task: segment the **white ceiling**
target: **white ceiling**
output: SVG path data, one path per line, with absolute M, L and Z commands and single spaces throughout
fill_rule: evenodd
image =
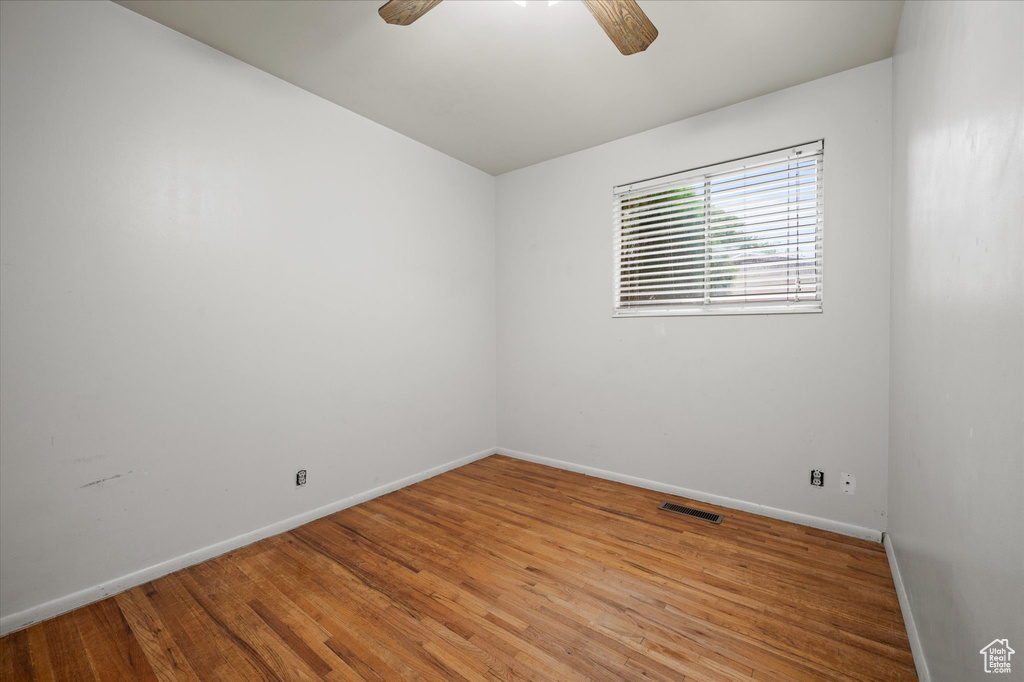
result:
M 647 52 L 622 57 L 581 2 L 564 1 L 551 6 L 544 0 L 529 2 L 525 8 L 509 0 L 446 0 L 409 27 L 387 25 L 376 13 L 383 0 L 315 1 L 299 0 L 118 0 L 122 5 L 425 144 L 495 175 L 891 56 L 902 10 L 902 1 L 638 1 L 661 33 Z

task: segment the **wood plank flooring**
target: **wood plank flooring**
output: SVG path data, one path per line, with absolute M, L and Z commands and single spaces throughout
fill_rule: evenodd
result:
M 658 510 L 661 500 L 687 500 L 495 455 L 1 638 L 0 677 L 4 680 L 530 680 L 916 680 L 908 643 L 886 557 L 880 545 L 701 503 L 691 505 L 726 515 L 720 526 Z

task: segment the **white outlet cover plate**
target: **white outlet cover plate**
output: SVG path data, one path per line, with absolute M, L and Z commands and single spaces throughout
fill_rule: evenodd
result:
M 843 493 L 850 495 L 855 494 L 856 486 L 856 477 L 850 473 L 841 472 L 840 477 L 840 488 Z

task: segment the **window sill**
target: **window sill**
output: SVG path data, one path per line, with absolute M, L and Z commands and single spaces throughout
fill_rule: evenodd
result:
M 732 306 L 726 305 L 679 307 L 639 309 L 637 308 L 613 309 L 613 318 L 648 317 L 703 316 L 738 315 L 800 314 L 815 313 L 823 313 L 822 301 L 814 301 L 789 304 L 749 304 Z

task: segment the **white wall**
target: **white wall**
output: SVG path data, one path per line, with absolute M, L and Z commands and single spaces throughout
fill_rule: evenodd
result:
M 1020 2 L 908 3 L 905 7 L 894 62 L 892 311 L 889 531 L 932 679 L 952 682 L 985 678 L 979 650 L 995 638 L 1007 638 L 1018 653 L 1011 662 L 1018 677 L 1024 669 L 1024 294 L 1024 8 Z
M 888 410 L 889 230 L 891 75 L 888 59 L 498 177 L 498 442 L 504 448 L 878 530 L 885 530 Z M 825 293 L 823 314 L 612 319 L 612 186 L 825 137 Z M 840 471 L 857 475 L 857 495 L 839 493 Z M 819 491 L 807 483 L 811 467 L 825 469 L 827 488 Z
M 0 309 L 0 615 L 7 619 L 44 602 L 495 446 L 494 178 L 111 3 L 4 2 L 2 8 L 0 130 Z M 309 484 L 297 491 L 292 479 L 298 468 L 308 468 Z

